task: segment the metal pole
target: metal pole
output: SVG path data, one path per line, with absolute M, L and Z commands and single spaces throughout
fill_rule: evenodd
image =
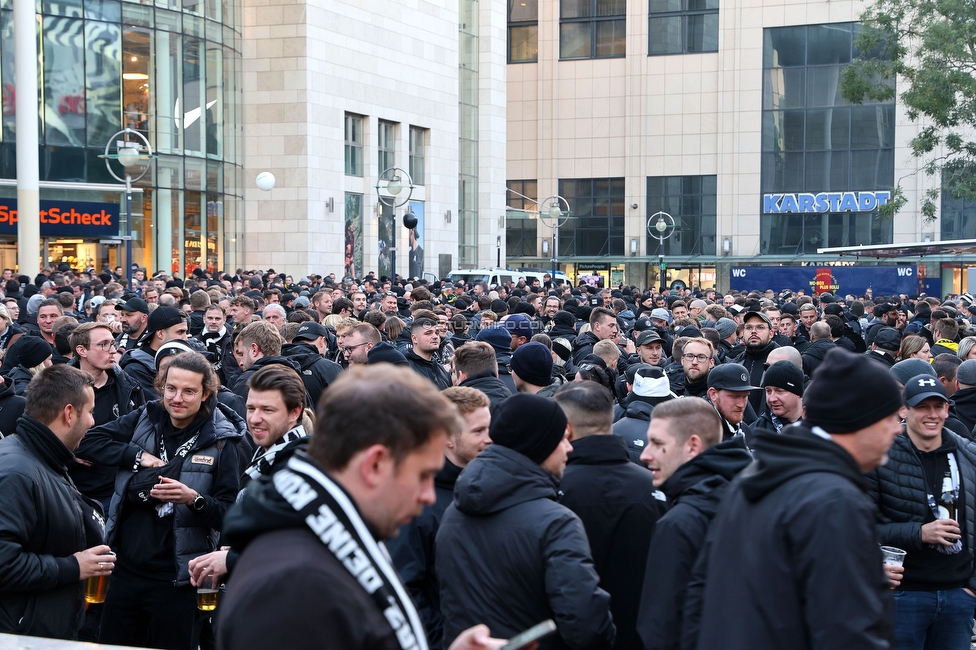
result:
M 30 277 L 32 281 L 40 272 L 38 252 L 41 248 L 39 230 L 38 94 L 37 77 L 37 23 L 34 0 L 14 0 L 14 23 L 16 102 L 15 107 L 18 220 L 17 224 L 19 273 Z
M 663 243 L 664 239 L 659 237 L 659 261 L 660 283 L 660 289 L 662 293 L 665 291 L 666 283 L 666 271 L 664 265 Z
M 396 285 L 396 264 L 397 230 L 396 207 L 394 206 L 392 213 L 392 227 L 391 236 L 392 240 L 391 253 L 391 284 Z
M 130 291 L 134 289 L 133 284 L 132 259 L 132 221 L 131 217 L 132 205 L 131 176 L 127 173 L 125 178 L 126 194 L 126 213 L 125 236 L 125 263 L 124 272 L 128 280 L 128 287 Z
M 558 262 L 558 236 L 559 226 L 557 221 L 553 229 L 552 258 L 552 283 L 555 284 Z

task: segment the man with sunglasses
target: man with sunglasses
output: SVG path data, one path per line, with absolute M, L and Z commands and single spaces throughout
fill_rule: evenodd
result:
M 81 324 L 70 334 L 69 343 L 75 354 L 68 364 L 87 372 L 94 380 L 94 393 L 93 426 L 99 426 L 113 421 L 131 412 L 144 404 L 143 392 L 139 384 L 126 374 L 115 362 L 116 345 L 111 327 L 105 323 L 90 322 Z M 114 490 L 114 483 L 118 468 L 113 466 L 106 467 L 87 462 L 78 461 L 68 468 L 76 486 L 83 495 L 101 502 L 106 512 Z M 85 453 L 86 439 L 82 439 L 78 452 Z

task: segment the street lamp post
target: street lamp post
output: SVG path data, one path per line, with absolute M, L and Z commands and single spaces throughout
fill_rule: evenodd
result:
M 397 240 L 396 227 L 396 208 L 408 203 L 415 188 L 414 184 L 410 175 L 406 170 L 396 166 L 385 169 L 380 175 L 375 186 L 379 201 L 393 209 L 391 233 L 392 240 L 390 250 L 392 283 L 396 283 L 396 244 Z M 417 218 L 408 207 L 403 219 L 404 228 L 415 228 L 418 222 Z M 405 196 L 401 197 L 401 193 L 405 187 L 409 190 Z M 381 190 L 385 190 L 385 196 Z
M 137 176 L 133 176 L 130 170 L 140 163 L 151 159 L 153 155 L 152 149 L 148 139 L 139 132 L 130 128 L 126 128 L 112 135 L 106 144 L 104 154 L 99 157 L 104 159 L 108 171 L 112 177 L 125 184 L 126 198 L 125 223 L 124 225 L 125 257 L 124 271 L 128 280 L 128 287 L 132 289 L 133 272 L 132 263 L 132 183 L 138 181 L 144 177 L 150 168 L 150 164 L 145 164 Z M 124 179 L 116 174 L 111 164 L 113 158 L 124 168 Z M 116 149 L 116 154 L 109 153 L 114 142 Z
M 564 225 L 568 219 L 570 214 L 570 207 L 567 200 L 558 194 L 547 198 L 540 205 L 540 216 L 544 223 L 552 228 L 552 243 L 551 248 L 552 278 L 553 286 L 555 286 L 555 280 L 558 269 L 558 235 L 560 226 Z
M 659 241 L 659 255 L 660 289 L 663 294 L 666 286 L 666 270 L 663 247 L 664 241 L 670 237 L 674 232 L 675 228 L 675 222 L 673 217 L 666 212 L 660 211 L 649 217 L 646 224 L 647 232 Z

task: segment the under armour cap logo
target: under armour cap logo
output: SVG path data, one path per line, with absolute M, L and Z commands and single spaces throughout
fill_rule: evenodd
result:
M 936 379 L 921 379 L 917 381 L 919 387 L 926 386 L 936 387 Z

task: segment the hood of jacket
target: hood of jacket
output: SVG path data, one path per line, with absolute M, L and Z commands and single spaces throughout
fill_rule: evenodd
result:
M 753 447 L 757 460 L 742 472 L 741 485 L 744 496 L 752 502 L 756 502 L 781 485 L 796 477 L 806 474 L 823 472 L 836 474 L 849 480 L 863 490 L 867 488 L 866 482 L 854 458 L 833 441 L 824 439 L 813 433 L 803 423 L 784 428 L 781 434 L 762 432 L 753 436 Z
M 826 353 L 837 346 L 831 339 L 827 338 L 825 339 L 819 339 L 813 342 L 804 350 L 803 355 L 822 360 Z
M 265 356 L 256 360 L 248 369 L 252 375 L 260 369 L 266 366 L 276 364 L 285 365 L 295 370 L 301 376 L 302 372 L 302 368 L 297 359 L 283 356 Z
M 589 331 L 577 336 L 574 345 L 574 349 L 579 349 L 586 346 L 592 346 L 600 341 L 592 331 Z
M 569 339 L 571 343 L 577 338 L 577 332 L 575 328 L 558 324 L 557 324 L 552 327 L 548 333 L 551 339 L 560 338 L 565 338 Z
M 281 356 L 286 358 L 295 360 L 300 366 L 301 370 L 313 364 L 320 359 L 324 358 L 313 345 L 301 342 L 287 343 L 282 345 L 281 352 Z
M 454 491 L 454 503 L 458 510 L 468 515 L 487 516 L 526 502 L 542 499 L 557 500 L 559 483 L 556 477 L 518 452 L 499 445 L 489 445 L 482 453 L 468 464 L 457 480 Z
M 752 462 L 753 458 L 746 448 L 744 438 L 740 436 L 713 446 L 679 467 L 671 477 L 660 486 L 672 504 L 693 497 L 713 492 L 717 486 L 729 482 Z

